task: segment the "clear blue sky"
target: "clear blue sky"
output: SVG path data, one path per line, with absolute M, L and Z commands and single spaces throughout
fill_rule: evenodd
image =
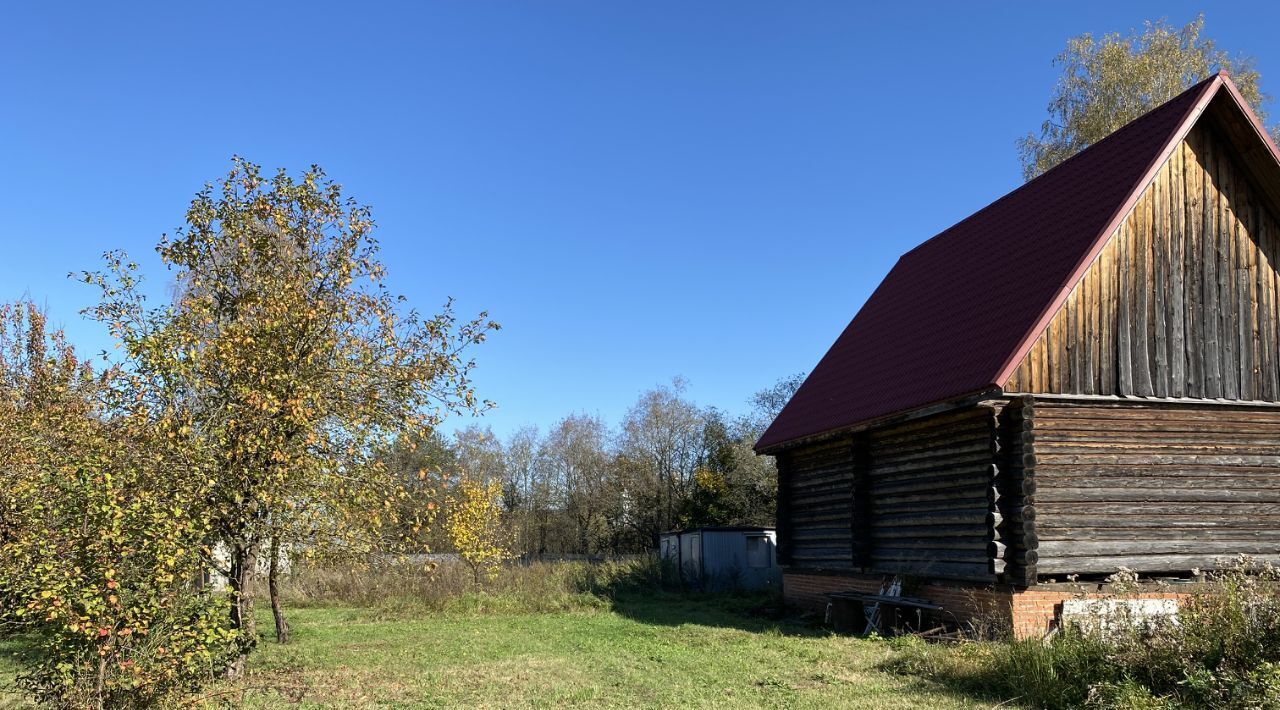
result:
M 0 20 L 0 298 L 30 297 L 46 306 L 84 348 L 101 350 L 106 336 L 77 315 L 95 294 L 65 274 L 98 265 L 100 251 L 119 247 L 133 253 L 164 286 L 152 249 L 159 235 L 178 226 L 191 195 L 239 154 L 270 168 L 321 164 L 355 196 L 373 206 L 393 287 L 427 310 L 452 295 L 463 313 L 488 309 L 505 329 L 476 352 L 480 392 L 501 406 L 483 420 L 503 435 L 523 423 L 548 424 L 572 410 L 600 413 L 613 423 L 643 389 L 683 374 L 698 402 L 738 410 L 748 395 L 786 374 L 811 368 L 901 253 L 1020 184 L 1014 140 L 1040 124 L 1056 73 L 1050 61 L 1074 33 L 1124 31 L 1151 17 L 1187 22 L 1201 6 L 1179 2 L 1026 3 L 684 2 L 458 2 L 429 3 L 9 3 Z M 1208 6 L 1207 33 L 1224 48 L 1256 55 L 1266 90 L 1280 95 L 1280 9 L 1272 3 Z

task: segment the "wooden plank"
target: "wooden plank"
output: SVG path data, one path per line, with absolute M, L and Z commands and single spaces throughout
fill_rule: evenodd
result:
M 1072 557 L 1111 556 L 1132 555 L 1139 549 L 1143 555 L 1174 555 L 1227 556 L 1280 554 L 1280 546 L 1274 541 L 1228 540 L 1202 540 L 1168 539 L 1163 537 L 1149 535 L 1145 540 L 1081 540 L 1075 541 L 1041 540 L 1039 550 L 1045 559 Z
M 1131 288 L 1132 278 L 1126 278 L 1125 273 L 1130 270 L 1129 259 L 1131 248 L 1130 230 L 1127 221 L 1121 225 L 1116 237 L 1118 248 L 1117 270 L 1118 274 L 1117 287 L 1117 307 L 1118 317 L 1115 332 L 1117 340 L 1117 395 L 1129 396 L 1134 394 L 1133 355 L 1131 346 L 1132 328 L 1132 301 Z
M 1038 564 L 1039 574 L 1094 573 L 1111 573 L 1123 568 L 1148 572 L 1173 571 L 1183 572 L 1198 568 L 1203 570 L 1227 568 L 1236 563 L 1236 558 L 1228 555 L 1128 555 L 1110 557 L 1094 556 L 1071 558 L 1058 557 L 1041 559 Z M 1280 555 L 1257 555 L 1255 561 L 1280 562 Z
M 1202 237 L 1203 211 L 1201 206 L 1203 200 L 1202 169 L 1193 146 L 1198 132 L 1193 130 L 1183 145 L 1184 168 L 1186 245 L 1184 257 L 1186 330 L 1187 394 L 1204 396 L 1204 347 L 1203 315 L 1201 293 L 1202 269 L 1200 263 L 1203 254 Z
M 1266 211 L 1262 204 L 1256 202 L 1253 209 L 1252 230 L 1256 248 L 1255 253 L 1256 265 L 1252 275 L 1255 280 L 1253 287 L 1256 298 L 1256 307 L 1255 322 L 1257 329 L 1257 369 L 1255 387 L 1259 399 L 1274 399 L 1274 390 L 1271 386 L 1269 373 L 1272 365 L 1272 358 L 1269 346 L 1271 339 L 1270 331 L 1273 327 L 1270 314 L 1266 284 L 1270 265 L 1265 249 L 1266 231 L 1265 223 Z
M 1158 172 L 1151 189 L 1150 200 L 1152 211 L 1150 234 L 1151 240 L 1151 270 L 1150 287 L 1152 293 L 1150 303 L 1152 342 L 1152 393 L 1159 398 L 1169 396 L 1171 367 L 1169 361 L 1167 309 L 1170 302 L 1168 291 L 1168 231 L 1167 218 L 1169 207 L 1169 169 L 1164 169 Z
M 1148 193 L 1147 197 L 1141 200 L 1134 212 L 1134 221 L 1132 257 L 1132 286 L 1134 293 L 1132 339 L 1135 395 L 1148 396 L 1154 395 L 1152 368 L 1153 357 L 1151 285 L 1152 278 L 1151 219 L 1151 201 Z
M 1234 501 L 1206 502 L 1184 501 L 1146 504 L 1142 508 L 1145 516 L 1155 519 L 1164 516 L 1195 515 L 1205 517 L 1214 517 L 1222 520 L 1239 519 L 1243 517 L 1272 517 L 1280 515 L 1280 504 L 1251 501 Z M 1038 502 L 1036 515 L 1047 520 L 1059 516 L 1079 515 L 1128 517 L 1131 522 L 1133 507 L 1131 503 L 1086 501 L 1066 502 Z
M 1280 424 L 1280 406 L 1254 406 L 1212 402 L 1181 403 L 1177 402 L 1145 402 L 1139 405 L 1121 400 L 1110 401 L 1052 402 L 1037 399 L 1037 406 L 1050 411 L 1055 419 L 1078 419 L 1082 420 L 1103 419 L 1145 421 L 1157 416 L 1160 420 L 1215 423 L 1225 413 L 1233 424 L 1250 423 Z
M 1219 297 L 1220 337 L 1222 372 L 1222 396 L 1227 399 L 1239 399 L 1240 392 L 1239 383 L 1237 333 L 1237 298 L 1235 292 L 1234 260 L 1235 218 L 1230 199 L 1232 178 L 1230 157 L 1223 150 L 1220 142 L 1214 145 L 1216 174 L 1218 181 L 1217 208 L 1218 212 L 1217 259 L 1217 269 Z
M 1261 335 L 1258 282 L 1259 254 L 1258 241 L 1259 237 L 1257 204 L 1247 190 L 1243 190 L 1241 248 L 1244 259 L 1241 288 L 1245 327 L 1242 333 L 1242 349 L 1247 355 L 1247 362 L 1242 370 L 1242 377 L 1247 378 L 1248 388 L 1242 387 L 1242 397 L 1255 400 L 1263 398 L 1261 367 Z
M 1168 318 L 1169 396 L 1182 397 L 1186 395 L 1187 375 L 1185 286 L 1184 282 L 1185 268 L 1186 226 L 1185 221 L 1186 199 L 1183 173 L 1185 156 L 1183 144 L 1170 157 L 1170 185 L 1169 202 L 1166 212 L 1168 216 L 1167 242 L 1168 246 L 1166 254 L 1169 278 L 1167 291 L 1168 299 L 1165 309 Z
M 1220 314 L 1217 270 L 1218 264 L 1218 195 L 1215 188 L 1215 156 L 1209 138 L 1200 130 L 1199 135 L 1203 169 L 1200 178 L 1202 189 L 1202 213 L 1201 232 L 1202 236 L 1200 310 L 1204 327 L 1202 351 L 1205 375 L 1204 386 L 1204 397 L 1219 398 L 1223 393 L 1222 373 L 1220 363 Z
M 1267 535 L 1280 534 L 1280 515 L 1260 516 L 1243 521 L 1226 516 L 1219 517 L 1193 513 L 1172 513 L 1131 517 L 1116 515 L 1099 516 L 1089 512 L 1074 515 L 1057 511 L 1052 505 L 1048 508 L 1055 513 L 1038 525 L 1038 531 L 1043 539 L 1060 538 L 1064 535 L 1092 533 L 1104 535 L 1132 533 L 1142 530 L 1168 530 L 1183 531 L 1210 530 L 1222 534 L 1254 535 L 1260 533 Z
M 1205 552 L 1209 544 L 1228 545 L 1234 543 L 1249 543 L 1268 553 L 1280 553 L 1280 528 L 1248 528 L 1215 526 L 1187 526 L 1168 523 L 1161 526 L 1136 526 L 1127 528 L 1088 526 L 1071 527 L 1042 524 L 1038 526 L 1040 549 L 1046 556 L 1051 554 L 1051 548 L 1044 547 L 1048 543 L 1067 545 L 1078 542 L 1104 542 L 1115 546 L 1123 553 L 1130 553 L 1139 549 L 1146 553 L 1157 553 L 1148 542 L 1154 538 L 1166 542 L 1177 542 L 1185 545 L 1189 552 Z M 1167 554 L 1167 549 L 1158 551 Z
M 1102 392 L 1102 384 L 1100 378 L 1100 360 L 1103 356 L 1101 349 L 1101 287 L 1102 275 L 1097 268 L 1090 268 L 1087 273 L 1085 291 L 1088 297 L 1088 317 L 1087 330 L 1088 344 L 1086 354 L 1086 378 L 1087 394 L 1097 394 Z
M 1116 277 L 1114 268 L 1116 247 L 1116 239 L 1112 237 L 1102 251 L 1099 261 L 1099 306 L 1100 310 L 1099 333 L 1100 346 L 1099 365 L 1099 394 L 1116 395 L 1115 370 L 1115 350 L 1114 331 L 1116 315 L 1114 299 Z
M 1280 318 L 1277 307 L 1275 283 L 1277 267 L 1280 263 L 1276 259 L 1276 233 L 1275 224 L 1266 210 L 1259 208 L 1260 244 L 1260 260 L 1259 271 L 1261 302 L 1260 322 L 1263 328 L 1262 360 L 1263 374 L 1263 398 L 1274 401 L 1280 400 Z

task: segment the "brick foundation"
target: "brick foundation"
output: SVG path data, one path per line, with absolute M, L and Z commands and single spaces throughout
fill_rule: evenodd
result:
M 1079 598 L 1090 599 L 1121 598 L 1128 599 L 1169 599 L 1181 601 L 1190 594 L 1164 591 L 1143 591 L 1121 594 L 1102 592 L 1089 592 L 1077 585 L 1051 585 L 1016 591 L 1012 596 L 1012 630 L 1016 638 L 1032 638 L 1042 636 L 1055 627 L 1060 617 L 1062 602 L 1067 599 Z
M 988 633 L 997 634 L 1011 631 L 1016 638 L 1030 638 L 1042 636 L 1057 625 L 1063 600 L 1075 598 L 1184 599 L 1191 591 L 1178 593 L 1165 590 L 1131 592 L 1122 595 L 1107 591 L 1106 585 L 1048 584 L 1026 589 L 1003 585 L 979 585 L 960 582 L 925 582 L 907 591 L 907 595 L 939 604 L 961 624 L 972 624 Z M 889 580 L 890 576 L 843 573 L 802 573 L 786 571 L 783 578 L 783 595 L 788 604 L 819 613 L 825 611 L 828 593 L 844 591 L 875 593 Z

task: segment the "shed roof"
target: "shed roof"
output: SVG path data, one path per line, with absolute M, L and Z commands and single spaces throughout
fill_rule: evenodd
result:
M 756 444 L 756 451 L 775 450 L 785 444 L 849 428 L 890 415 L 998 388 L 1009 376 L 1161 166 L 1221 89 L 1242 112 L 1275 159 L 1280 154 L 1224 71 L 1205 80 L 903 255 Z
M 699 526 L 680 529 L 663 531 L 659 535 L 680 535 L 697 532 L 732 532 L 757 533 L 766 533 L 775 532 L 775 528 L 763 526 Z

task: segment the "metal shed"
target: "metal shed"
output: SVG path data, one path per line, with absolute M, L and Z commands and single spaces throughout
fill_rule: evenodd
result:
M 707 589 L 761 589 L 776 586 L 781 582 L 781 571 L 776 560 L 776 532 L 773 528 L 755 527 L 700 527 L 662 533 L 659 542 L 659 556 L 677 566 L 685 582 Z

